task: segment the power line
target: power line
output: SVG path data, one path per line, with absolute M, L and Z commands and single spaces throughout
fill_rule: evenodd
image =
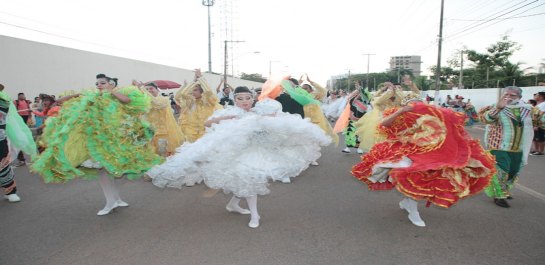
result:
M 500 13 L 504 12 L 528 1 L 529 0 L 524 0 L 522 1 L 517 3 L 506 8 L 502 8 L 505 6 L 511 3 L 505 3 L 497 8 L 502 10 L 496 11 L 498 9 L 494 9 L 491 14 L 483 18 L 483 20 L 486 20 Z M 478 22 L 474 22 L 454 30 L 452 30 L 452 32 L 456 32 L 461 31 L 465 29 L 469 28 L 477 24 L 478 24 Z
M 513 17 L 507 17 L 508 18 L 503 18 L 503 19 L 491 24 L 487 25 L 486 25 L 483 27 L 470 32 L 454 38 L 449 39 L 449 41 L 463 37 L 476 32 L 484 29 L 497 24 L 504 21 L 505 20 L 512 18 Z M 518 13 L 513 16 L 517 16 L 521 14 L 529 11 L 541 6 L 545 5 L 545 3 L 542 3 L 541 5 L 535 6 L 531 8 Z
M 496 0 L 488 0 L 469 7 L 470 13 L 474 13 L 480 9 L 476 7 L 480 7 L 486 5 L 490 2 Z M 435 47 L 437 44 L 437 39 L 432 40 L 434 41 L 430 41 L 428 45 L 421 49 L 414 53 L 416 54 L 430 49 L 431 48 Z M 487 16 L 486 18 L 488 18 L 494 15 L 513 7 L 513 6 L 508 7 L 510 8 L 503 9 L 499 11 L 494 11 L 498 9 L 494 9 L 492 14 Z M 457 31 L 465 28 L 472 25 L 476 23 L 469 24 L 471 25 L 461 27 L 453 31 Z M 432 29 L 429 26 L 426 28 L 430 30 L 421 30 L 423 31 L 420 31 L 425 33 Z M 525 0 L 515 5 L 514 6 L 518 5 L 527 1 L 529 0 Z M 437 26 L 435 25 L 437 24 L 430 23 L 428 24 L 432 26 L 433 27 Z M 504 5 L 499 6 L 499 8 L 503 8 L 507 4 L 502 4 Z M 449 28 L 448 24 L 444 27 Z M 429 19 L 432 16 L 428 16 Z M 466 12 L 461 12 L 464 13 Z
M 503 19 L 504 20 L 511 19 L 522 18 L 536 16 L 540 15 L 544 15 L 545 13 L 545 12 L 541 13 L 533 14 L 523 16 L 519 16 L 511 17 Z M 485 21 L 483 20 L 477 20 L 461 19 L 451 19 L 449 20 L 458 21 Z M 499 19 L 501 19 L 500 17 Z
M 475 25 L 467 28 L 463 30 L 456 33 L 452 34 L 446 38 L 451 38 L 455 36 L 468 31 L 475 28 L 485 24 L 498 18 L 516 11 L 527 6 L 532 4 L 536 2 L 538 2 L 538 0 L 534 0 L 534 1 L 522 6 L 504 13 L 495 17 L 491 19 L 486 19 L 485 21 L 478 23 Z M 515 6 L 518 5 L 517 3 Z

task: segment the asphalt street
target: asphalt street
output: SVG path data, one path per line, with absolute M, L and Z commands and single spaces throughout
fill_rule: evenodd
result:
M 545 264 L 545 161 L 545 157 L 530 157 L 529 165 L 524 168 L 509 209 L 500 208 L 482 193 L 466 199 L 449 209 L 419 205 L 421 215 L 428 227 L 423 228 L 412 225 L 398 203 L 403 197 L 396 191 L 370 192 L 365 185 L 351 176 L 349 168 L 359 160 L 359 155 L 341 153 L 342 146 L 330 146 L 324 150 L 319 166 L 309 168 L 290 184 L 275 183 L 271 185 L 271 195 L 259 197 L 258 204 L 261 216 L 261 226 L 256 229 L 247 228 L 249 217 L 226 212 L 225 206 L 230 197 L 221 193 L 211 198 L 203 198 L 202 193 L 207 189 L 202 185 L 181 189 L 159 189 L 148 182 L 120 180 L 116 181 L 122 197 L 131 206 L 100 217 L 95 214 L 104 206 L 104 198 L 97 181 L 76 180 L 65 184 L 44 184 L 40 177 L 29 173 L 27 167 L 16 168 L 18 189 L 22 202 L 9 204 L 6 200 L 0 200 L 0 224 L 2 228 L 2 239 L 0 245 L 0 264 L 288 264 Z M 469 130 L 473 135 L 481 137 L 484 131 L 477 127 Z

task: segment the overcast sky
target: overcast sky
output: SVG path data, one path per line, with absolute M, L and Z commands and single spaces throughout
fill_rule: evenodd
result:
M 399 55 L 421 55 L 424 69 L 436 64 L 437 56 L 436 40 L 439 29 L 440 0 L 338 0 L 334 1 L 258 0 L 217 0 L 211 9 L 212 25 L 213 72 L 223 72 L 223 40 L 243 40 L 245 43 L 234 43 L 229 51 L 229 73 L 258 73 L 268 76 L 270 65 L 273 74 L 288 73 L 295 75 L 306 73 L 314 80 L 324 82 L 331 76 L 348 72 L 357 73 L 367 72 L 367 58 L 363 53 L 371 53 L 370 72 L 380 72 L 388 68 L 389 57 Z M 207 9 L 200 0 L 156 0 L 152 1 L 100 0 L 87 1 L 81 0 L 0 0 L 0 34 L 15 37 L 96 52 L 191 69 L 198 68 L 208 70 L 208 38 Z M 445 0 L 443 62 L 463 46 L 483 52 L 485 48 L 499 39 L 502 34 L 509 33 L 512 39 L 520 43 L 523 48 L 513 56 L 513 62 L 525 62 L 524 67 L 535 66 L 545 58 L 545 0 Z

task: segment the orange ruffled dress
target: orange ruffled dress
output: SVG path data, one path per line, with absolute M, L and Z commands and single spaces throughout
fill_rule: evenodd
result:
M 405 195 L 417 200 L 425 200 L 436 205 L 447 208 L 455 204 L 459 199 L 482 191 L 489 183 L 492 176 L 495 172 L 495 160 L 489 153 L 484 151 L 477 140 L 471 139 L 464 128 L 464 115 L 448 109 L 440 108 L 422 103 L 414 103 L 414 110 L 401 114 L 390 127 L 378 126 L 379 132 L 385 136 L 386 140 L 375 144 L 369 152 L 362 157 L 362 161 L 352 168 L 352 174 L 357 178 L 367 184 L 371 190 L 387 190 L 395 188 Z M 384 111 L 384 118 L 396 112 L 397 107 Z

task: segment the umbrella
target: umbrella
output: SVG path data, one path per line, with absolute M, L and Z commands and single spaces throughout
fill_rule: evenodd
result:
M 153 82 L 154 83 L 156 84 L 158 88 L 163 89 L 170 89 L 177 88 L 181 87 L 181 85 L 175 82 L 167 80 L 156 80 L 154 81 L 150 81 L 145 83 L 146 85 Z

